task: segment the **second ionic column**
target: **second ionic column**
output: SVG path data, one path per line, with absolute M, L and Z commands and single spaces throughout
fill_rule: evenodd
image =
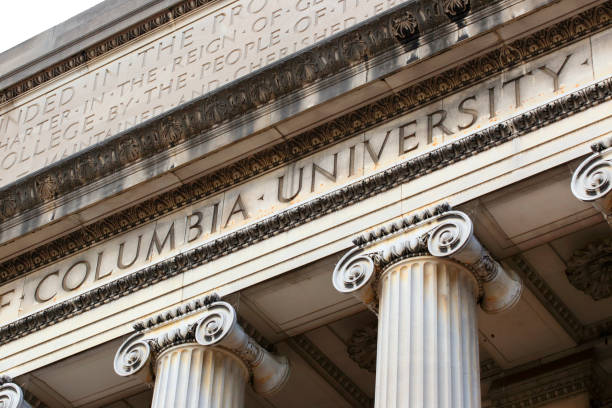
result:
M 219 349 L 204 347 L 198 344 L 187 344 L 173 347 L 161 353 L 157 360 L 156 377 L 152 404 L 152 408 L 177 407 L 209 407 L 230 408 L 243 406 L 245 386 L 249 377 L 248 369 L 244 363 L 232 353 Z
M 376 407 L 411 407 L 472 408 L 480 406 L 480 395 L 478 345 L 476 318 L 477 281 L 470 271 L 454 262 L 431 257 L 418 257 L 397 264 L 384 271 L 380 279 L 380 288 L 376 378 Z
M 476 309 L 478 303 L 487 313 L 496 313 L 512 307 L 519 300 L 523 285 L 515 275 L 504 270 L 481 245 L 474 236 L 472 223 L 467 215 L 444 206 L 379 228 L 356 237 L 353 242 L 356 246 L 337 263 L 333 276 L 334 287 L 341 292 L 353 294 L 378 315 L 375 402 L 375 408 L 417 407 L 422 408 L 477 408 L 481 407 L 478 340 Z

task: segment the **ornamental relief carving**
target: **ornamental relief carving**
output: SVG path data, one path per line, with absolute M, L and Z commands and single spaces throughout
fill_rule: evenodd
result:
M 359 367 L 373 373 L 377 372 L 376 371 L 377 336 L 377 323 L 373 323 L 368 326 L 355 330 L 352 335 L 347 346 L 347 351 L 351 359 L 358 364 Z
M 575 251 L 572 257 L 568 262 L 566 270 L 566 274 L 569 281 L 574 287 L 588 295 L 594 300 L 600 300 L 608 298 L 612 295 L 612 238 L 608 238 L 603 240 L 589 243 L 585 248 Z
M 470 0 L 444 0 L 443 3 L 444 12 L 449 18 L 454 19 L 463 16 L 469 12 L 470 8 Z
M 398 94 L 380 100 L 285 142 L 240 161 L 235 164 L 104 219 L 0 265 L 0 283 L 59 259 L 49 254 L 71 255 L 75 251 L 157 218 L 173 209 L 179 209 L 210 196 L 235 184 L 292 161 L 297 157 L 311 153 L 331 144 L 347 138 L 372 126 L 407 112 L 423 104 L 497 73 L 506 68 L 593 31 L 607 24 L 612 8 L 607 4 L 536 33 L 527 38 L 518 40 L 509 45 L 517 52 L 506 53 L 505 49 L 499 49 L 403 90 Z M 58 178 L 40 178 L 36 180 L 36 189 L 24 184 L 19 188 L 0 191 L 0 220 L 5 221 L 38 204 L 36 197 L 49 199 L 61 193 L 62 186 L 86 183 L 90 175 L 117 171 L 117 160 L 123 163 L 134 162 L 146 148 L 152 150 L 164 143 L 180 143 L 187 133 L 197 128 L 195 118 L 203 114 L 202 110 L 177 118 L 169 118 L 156 124 L 155 132 L 139 132 L 118 144 L 116 150 L 99 149 L 77 159 L 74 164 L 76 171 L 70 167 L 62 168 Z M 527 128 L 539 122 L 562 116 L 569 109 L 578 108 L 599 95 L 586 96 L 573 96 L 566 101 L 564 106 L 553 104 L 541 107 L 532 113 L 516 120 L 529 122 L 516 124 Z M 316 73 L 323 63 L 312 53 L 301 57 L 300 67 Z M 409 31 L 413 26 L 406 14 L 394 14 L 396 26 Z M 238 102 L 248 95 L 244 88 L 240 88 L 241 92 L 233 95 Z M 500 126 L 497 131 L 507 132 Z M 583 28 L 576 32 L 577 25 Z
M 594 208 L 600 211 L 610 226 L 612 226 L 612 137 L 608 137 L 590 146 L 593 153 L 583 161 L 573 173 L 571 184 L 571 190 L 575 197 L 584 202 L 592 204 Z

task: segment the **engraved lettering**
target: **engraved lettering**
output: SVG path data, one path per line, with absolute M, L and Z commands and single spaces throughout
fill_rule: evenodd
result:
M 315 192 L 315 186 L 316 182 L 315 181 L 316 173 L 318 172 L 324 176 L 331 181 L 336 182 L 337 174 L 337 160 L 338 152 L 333 155 L 334 164 L 333 165 L 333 172 L 330 172 L 317 165 L 315 162 L 312 166 L 311 183 L 311 192 Z
M 495 89 L 496 88 L 492 87 L 488 89 L 489 103 L 489 119 L 493 119 L 496 115 L 495 98 Z
M 233 215 L 240 213 L 243 217 L 245 220 L 249 218 L 249 216 L 240 194 L 239 193 L 233 205 L 229 215 L 224 226 L 225 229 L 228 225 Z
M 68 291 L 72 291 L 77 289 L 84 283 L 88 276 L 90 271 L 90 266 L 89 262 L 85 260 L 82 260 L 75 263 L 69 267 L 64 276 L 62 280 L 62 286 L 63 290 Z M 69 277 L 71 272 L 79 265 L 84 265 L 85 268 L 83 272 L 83 276 L 81 280 L 77 284 L 73 286 L 69 286 Z
M 509 84 L 513 83 L 514 85 L 515 103 L 515 107 L 518 108 L 522 105 L 521 98 L 520 84 L 520 80 L 524 77 L 524 75 L 520 75 L 516 77 L 507 81 L 502 84 L 502 88 Z
M 399 127 L 399 151 L 398 153 L 400 156 L 409 152 L 417 148 L 419 144 L 418 138 L 416 136 L 416 130 L 417 122 L 418 121 L 414 120 L 410 122 Z M 409 134 L 406 134 L 406 129 L 410 126 L 414 125 L 415 131 Z
M 427 143 L 430 144 L 433 142 L 433 130 L 436 128 L 440 128 L 444 134 L 448 135 L 452 135 L 454 133 L 443 124 L 447 116 L 447 110 L 438 110 L 434 112 L 427 115 L 428 122 L 428 126 Z M 435 123 L 433 123 L 433 117 L 440 114 L 439 120 Z
M 463 130 L 468 128 L 472 126 L 477 122 L 479 114 L 477 110 L 469 108 L 464 107 L 465 103 L 470 100 L 476 101 L 476 96 L 472 95 L 465 98 L 461 101 L 458 107 L 458 111 L 467 115 L 471 115 L 471 121 L 465 125 L 458 124 L 459 130 Z
M 35 300 L 39 303 L 44 303 L 52 299 L 57 293 L 57 291 L 45 298 L 41 297 L 40 291 L 41 287 L 46 280 L 52 276 L 57 275 L 59 278 L 59 270 L 50 273 L 44 276 L 39 282 L 35 290 L 35 295 L 34 293 Z
M 196 240 L 201 236 L 203 232 L 203 227 L 202 229 L 201 223 L 203 219 L 203 213 L 199 211 L 194 211 L 192 214 L 187 216 L 186 224 L 187 226 L 187 238 L 186 243 L 190 243 Z M 193 229 L 197 230 L 195 236 L 190 238 L 190 234 Z M 192 224 L 192 218 L 196 216 L 196 220 L 195 224 Z
M 163 249 L 167 242 L 169 242 L 170 250 L 175 250 L 175 239 L 174 222 L 172 222 L 164 239 L 161 244 L 157 235 L 157 227 L 154 231 L 147 253 L 146 259 L 150 260 L 153 254 L 154 246 L 157 251 L 158 255 L 161 254 Z
M 367 151 L 374 164 L 378 164 L 379 161 L 388 139 L 391 132 L 389 129 L 386 134 L 384 139 L 379 149 L 378 153 L 375 153 L 373 149 L 370 144 L 370 140 L 366 140 L 364 143 Z
M 108 272 L 105 274 L 100 274 L 102 262 L 104 251 L 102 251 L 98 253 L 96 265 L 95 277 L 94 281 L 96 281 L 111 275 L 112 273 L 112 269 Z
M 134 264 L 138 257 L 140 249 L 142 237 L 143 236 L 139 234 L 138 239 L 136 251 L 133 258 L 129 263 L 125 264 L 123 261 L 123 254 L 124 250 L 125 242 L 122 242 L 119 247 L 119 249 L 117 261 L 117 267 L 120 269 L 125 269 L 130 267 Z
M 540 70 L 551 77 L 553 80 L 553 91 L 556 92 L 558 91 L 560 87 L 559 82 L 559 77 L 566 65 L 572 55 L 571 53 L 566 56 L 558 71 L 554 71 L 547 67 L 546 65 L 539 67 Z
M 0 309 L 4 308 L 9 306 L 11 302 L 11 299 L 6 300 L 5 297 L 6 296 L 16 291 L 13 289 L 10 290 L 2 293 L 0 293 Z
M 284 176 L 278 177 L 278 188 L 277 197 L 280 202 L 287 203 L 295 199 L 302 189 L 303 173 L 304 168 L 303 167 L 299 169 L 299 178 L 297 191 L 292 195 L 288 197 L 285 197 L 283 192 L 284 188 Z

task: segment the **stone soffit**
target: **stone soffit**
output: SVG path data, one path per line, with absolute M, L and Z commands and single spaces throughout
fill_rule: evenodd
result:
M 506 69 L 583 38 L 596 31 L 609 26 L 612 9 L 612 1 L 604 4 L 518 40 L 398 92 L 347 114 L 327 123 L 175 189 L 115 214 L 0 264 L 0 284 L 8 281 L 167 214 L 185 207 L 235 185 L 308 155 L 433 101 L 486 79 Z M 0 191 L 0 222 L 13 218 L 30 205 L 34 205 L 33 197 L 39 191 L 53 198 L 58 193 L 62 180 L 70 185 L 77 179 L 86 184 L 88 178 L 78 178 L 74 172 L 75 168 L 92 170 L 89 164 L 93 165 L 98 159 L 124 157 L 129 163 L 143 152 L 138 147 L 136 152 L 129 147 L 147 145 L 138 138 L 161 137 L 165 142 L 174 143 L 183 137 L 185 129 L 177 122 L 164 117 L 159 121 L 157 130 L 145 137 L 146 129 L 135 129 L 134 141 L 113 146 L 100 145 L 100 149 L 110 147 L 109 156 L 97 156 L 92 152 L 67 163 L 50 173 Z M 189 122 L 193 117 L 185 114 L 180 120 Z M 110 161 L 105 164 L 110 172 L 115 170 Z M 196 116 L 204 112 L 195 110 Z M 383 30 L 388 36 L 391 31 Z

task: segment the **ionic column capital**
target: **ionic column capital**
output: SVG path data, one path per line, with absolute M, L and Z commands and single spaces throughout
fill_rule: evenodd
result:
M 442 205 L 430 210 L 406 217 L 401 220 L 360 235 L 353 240 L 355 247 L 342 257 L 336 266 L 333 275 L 333 282 L 336 289 L 344 293 L 351 293 L 377 313 L 378 303 L 378 282 L 380 277 L 388 268 L 401 261 L 420 256 L 429 256 L 450 259 L 469 269 L 478 282 L 482 309 L 489 313 L 495 313 L 511 308 L 518 300 L 522 292 L 522 282 L 514 272 L 505 270 L 482 245 L 473 234 L 473 222 L 465 213 L 451 210 L 448 205 Z
M 575 197 L 584 202 L 590 203 L 600 212 L 612 227 L 612 136 L 591 146 L 593 153 L 582 162 L 574 172 L 571 183 L 571 190 Z
M 10 377 L 6 376 L 0 376 L 0 408 L 31 408 L 31 406 L 26 402 L 24 398 L 24 394 L 21 388 L 17 384 L 13 383 L 13 381 Z
M 244 363 L 251 375 L 255 392 L 266 395 L 273 394 L 285 384 L 289 376 L 290 368 L 287 358 L 270 353 L 247 334 L 238 322 L 236 311 L 229 303 L 220 300 L 214 295 L 200 300 L 196 300 L 133 325 L 137 332 L 122 344 L 115 355 L 114 366 L 115 372 L 121 376 L 139 376 L 146 382 L 151 383 L 153 379 L 155 362 L 164 351 L 183 344 L 187 346 L 199 345 L 213 350 L 218 349 L 232 353 Z

